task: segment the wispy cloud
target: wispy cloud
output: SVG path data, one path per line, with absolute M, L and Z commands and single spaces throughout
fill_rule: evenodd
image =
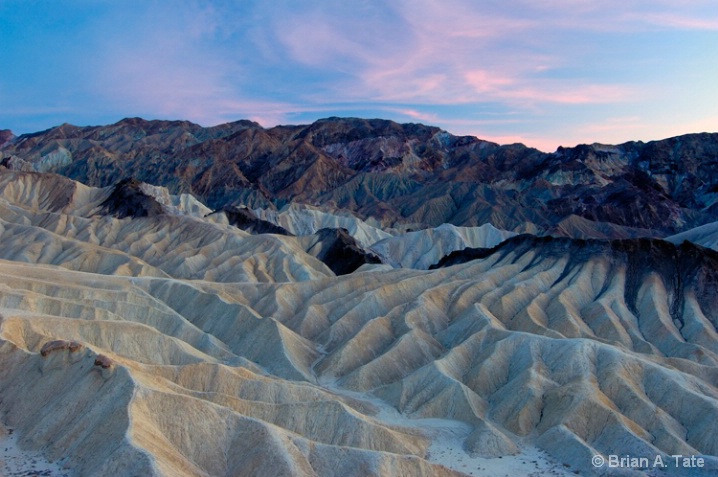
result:
M 340 24 L 324 13 L 317 14 L 311 20 L 304 15 L 290 18 L 277 25 L 279 42 L 286 48 L 292 60 L 300 64 L 332 70 L 340 75 L 331 85 L 307 96 L 309 100 L 326 102 L 351 100 L 359 101 L 422 103 L 428 105 L 447 104 L 466 104 L 489 101 L 506 102 L 514 106 L 521 101 L 534 108 L 538 103 L 610 103 L 623 100 L 633 95 L 629 86 L 596 81 L 592 78 L 578 78 L 571 81 L 561 78 L 552 79 L 549 73 L 554 68 L 573 60 L 541 49 L 530 38 L 551 27 L 545 24 L 550 18 L 525 19 L 512 17 L 505 11 L 480 9 L 476 3 L 454 0 L 450 3 L 426 1 L 398 3 L 393 13 L 394 21 L 389 29 L 384 25 L 373 26 L 375 36 L 361 35 L 369 27 L 360 19 Z
M 416 109 L 404 108 L 385 108 L 385 111 L 400 115 L 409 118 L 413 120 L 431 124 L 434 124 L 440 121 L 440 117 L 436 114 L 427 112 L 420 111 Z
M 695 117 L 715 117 L 718 106 L 708 98 L 718 97 L 718 89 L 707 82 L 696 85 L 695 65 L 709 65 L 694 35 L 712 35 L 718 28 L 715 0 L 609 0 L 599 3 L 589 0 L 478 2 L 467 0 L 359 0 L 355 2 L 293 1 L 210 2 L 206 0 L 178 0 L 170 5 L 162 2 L 100 2 L 91 13 L 86 4 L 69 2 L 37 25 L 35 51 L 0 32 L 0 39 L 19 61 L 44 55 L 58 86 L 42 97 L 46 82 L 35 81 L 23 91 L 21 82 L 0 81 L 1 94 L 17 98 L 38 98 L 35 104 L 57 109 L 57 119 L 68 105 L 89 117 L 134 115 L 186 118 L 206 125 L 246 117 L 268 126 L 327 115 L 360 114 L 423 122 L 495 138 L 522 138 L 529 141 L 602 133 L 600 140 L 631 132 L 632 125 L 612 126 L 611 118 L 633 116 L 632 111 L 655 111 L 658 103 L 666 111 L 694 111 Z M 18 104 L 1 99 L 0 119 L 22 115 Z M 651 124 L 670 114 L 634 114 Z M 51 20 L 60 13 L 72 29 L 53 31 L 60 24 Z M 701 87 L 688 97 L 675 90 Z M 54 43 L 61 42 L 52 52 L 38 50 Z
M 718 14 L 705 17 L 693 17 L 661 12 L 656 13 L 651 13 L 639 16 L 637 15 L 627 17 L 637 21 L 641 21 L 648 24 L 672 29 L 687 30 L 707 30 L 718 31 Z

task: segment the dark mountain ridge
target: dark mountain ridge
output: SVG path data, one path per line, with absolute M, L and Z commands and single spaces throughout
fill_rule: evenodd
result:
M 606 259 L 610 264 L 608 277 L 602 278 L 607 288 L 616 273 L 625 273 L 625 302 L 632 313 L 637 313 L 637 302 L 641 286 L 654 274 L 664 283 L 669 301 L 671 317 L 683 325 L 684 296 L 687 289 L 692 292 L 704 310 L 716 310 L 718 305 L 718 252 L 686 241 L 678 245 L 654 238 L 607 240 L 590 239 L 586 240 L 561 237 L 538 237 L 526 234 L 510 238 L 491 249 L 469 248 L 454 252 L 444 257 L 429 269 L 436 269 L 494 256 L 498 262 L 510 254 L 514 255 L 514 261 L 524 254 L 534 254 L 532 265 L 545 260 L 567 259 L 564 269 L 557 282 L 566 278 L 591 260 Z M 718 314 L 712 312 L 705 315 L 713 325 L 718 328 Z
M 282 227 L 261 219 L 256 216 L 251 210 L 245 207 L 228 207 L 220 211 L 214 212 L 215 214 L 220 213 L 224 213 L 229 224 L 253 234 L 263 234 L 265 233 L 291 236 L 294 235 Z
M 110 126 L 78 127 L 66 124 L 38 133 L 22 135 L 0 146 L 1 164 L 9 168 L 59 173 L 92 186 L 108 186 L 128 178 L 168 187 L 172 193 L 190 192 L 216 210 L 227 206 L 278 207 L 292 201 L 350 211 L 362 218 L 373 217 L 385 226 L 410 226 L 415 229 L 447 223 L 473 227 L 489 222 L 498 227 L 514 231 L 580 237 L 616 238 L 671 234 L 718 219 L 718 133 L 691 134 L 658 141 L 625 143 L 620 145 L 581 145 L 546 153 L 518 144 L 503 146 L 469 136 L 454 136 L 436 127 L 377 119 L 327 118 L 308 125 L 265 128 L 246 120 L 205 128 L 187 121 L 150 121 L 130 117 Z

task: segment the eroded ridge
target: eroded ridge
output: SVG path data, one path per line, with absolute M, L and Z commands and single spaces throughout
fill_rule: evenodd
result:
M 407 269 L 356 272 L 339 277 L 299 246 L 296 237 L 246 233 L 202 217 L 164 212 L 155 217 L 108 217 L 99 210 L 110 191 L 75 188 L 70 201 L 39 200 L 41 177 L 29 173 L 24 183 L 6 182 L 0 209 L 4 255 L 0 262 L 0 404 L 3 421 L 22 435 L 21 445 L 39 451 L 79 475 L 411 475 L 430 476 L 481 475 L 480 468 L 462 468 L 438 456 L 448 449 L 474 459 L 505 458 L 538 447 L 569 472 L 600 476 L 590 459 L 596 455 L 702 455 L 707 460 L 706 475 L 716 470 L 718 402 L 717 253 L 687 243 L 678 246 L 657 240 L 587 241 L 519 236 L 471 255 L 471 260 L 427 271 Z M 647 470 L 623 469 L 625 475 L 647 475 Z M 237 252 L 213 255 L 231 244 Z

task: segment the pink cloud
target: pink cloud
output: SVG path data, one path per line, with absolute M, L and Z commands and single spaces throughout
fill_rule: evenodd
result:
M 605 0 L 599 3 L 592 0 L 545 0 L 541 2 L 526 0 L 515 0 L 511 8 L 515 11 L 522 11 L 545 26 L 547 31 L 559 29 L 570 29 L 579 27 L 585 32 L 621 32 L 632 33 L 658 27 L 670 29 L 695 30 L 718 30 L 718 13 L 714 0 L 687 0 L 680 2 L 672 0 Z
M 536 48 L 521 48 L 509 55 L 496 45 L 507 40 L 525 45 L 529 37 L 538 39 L 532 43 L 540 44 L 540 32 L 550 30 L 553 22 L 563 21 L 566 17 L 595 13 L 595 4 L 584 2 L 571 7 L 565 2 L 554 2 L 563 6 L 565 12 L 543 11 L 544 17 L 530 19 L 507 16 L 505 7 L 490 9 L 472 2 L 457 0 L 446 2 L 426 1 L 398 2 L 396 12 L 405 24 L 400 35 L 393 36 L 390 31 L 376 27 L 377 37 L 369 40 L 355 30 L 367 27 L 360 19 L 352 19 L 347 25 L 338 24 L 322 12 L 311 18 L 307 15 L 292 18 L 277 25 L 279 37 L 295 60 L 307 65 L 324 66 L 342 72 L 345 76 L 323 91 L 306 95 L 304 99 L 326 103 L 346 101 L 364 101 L 444 105 L 496 101 L 518 106 L 534 107 L 539 104 L 589 104 L 612 103 L 632 98 L 634 93 L 629 87 L 618 84 L 599 84 L 586 79 L 573 82 L 545 77 L 537 81 L 537 76 L 564 65 L 572 60 L 555 53 L 549 55 Z
M 629 116 L 625 117 L 615 117 L 603 119 L 600 123 L 589 124 L 582 126 L 582 130 L 591 135 L 596 137 L 600 136 L 613 135 L 617 133 L 624 133 L 627 131 L 638 131 L 645 127 L 645 118 L 638 116 Z
M 640 92 L 630 85 L 598 77 L 576 75 L 590 53 L 585 45 L 557 44 L 556 36 L 601 31 L 629 31 L 637 25 L 661 25 L 672 28 L 712 29 L 716 18 L 698 16 L 687 8 L 676 13 L 664 0 L 608 0 L 606 7 L 587 0 L 514 1 L 508 4 L 452 0 L 400 0 L 380 9 L 373 3 L 346 6 L 315 3 L 287 8 L 280 16 L 276 8 L 262 6 L 261 14 L 269 17 L 260 30 L 240 37 L 254 50 L 256 64 L 269 65 L 281 74 L 296 69 L 300 78 L 295 91 L 291 73 L 276 80 L 285 90 L 284 96 L 273 96 L 271 89 L 254 83 L 251 67 L 232 57 L 229 50 L 201 48 L 203 38 L 231 34 L 224 20 L 226 11 L 199 8 L 186 37 L 181 28 L 148 31 L 129 49 L 120 43 L 113 45 L 96 83 L 131 111 L 152 110 L 168 116 L 187 117 L 205 125 L 246 116 L 268 126 L 285 122 L 299 113 L 326 112 L 335 109 L 384 111 L 421 122 L 481 128 L 478 121 L 445 118 L 422 110 L 421 105 L 434 106 L 497 104 L 505 111 L 495 125 L 508 118 L 508 111 L 529 115 L 565 106 L 630 103 L 655 97 L 657 90 L 642 86 Z M 541 143 L 527 134 L 488 136 L 546 147 L 551 141 Z M 572 80 L 553 72 L 558 70 L 574 72 Z M 247 91 L 261 91 L 257 97 Z
M 625 86 L 592 84 L 580 85 L 553 83 L 542 88 L 529 86 L 505 93 L 503 97 L 514 101 L 519 100 L 537 103 L 584 104 L 602 104 L 622 102 L 638 99 L 638 93 L 633 89 Z
M 482 70 L 473 70 L 464 74 L 467 89 L 471 90 L 476 94 L 472 101 L 501 101 L 516 105 L 523 104 L 527 106 L 543 103 L 576 104 L 603 104 L 637 99 L 640 95 L 632 88 L 622 85 L 582 83 L 577 81 L 534 79 L 528 73 L 516 72 L 512 77 L 505 73 Z
M 714 14 L 712 17 L 703 17 L 699 18 L 673 14 L 669 13 L 651 13 L 645 15 L 628 17 L 649 24 L 672 29 L 695 30 L 718 30 L 718 15 Z
M 440 121 L 439 117 L 435 114 L 423 112 L 415 109 L 400 108 L 396 109 L 392 108 L 385 108 L 385 110 L 404 116 L 411 118 L 418 121 L 431 124 L 436 123 Z
M 472 70 L 464 73 L 464 78 L 467 84 L 478 94 L 486 94 L 491 95 L 496 94 L 500 94 L 504 91 L 515 86 L 517 82 L 516 78 L 505 76 L 500 73 L 492 72 L 485 70 Z

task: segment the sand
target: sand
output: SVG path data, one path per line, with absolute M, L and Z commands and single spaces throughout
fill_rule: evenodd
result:
M 69 477 L 72 475 L 69 470 L 63 468 L 56 463 L 50 462 L 40 453 L 28 450 L 21 449 L 18 443 L 19 435 L 12 429 L 4 428 L 0 433 L 0 476 L 5 477 Z

